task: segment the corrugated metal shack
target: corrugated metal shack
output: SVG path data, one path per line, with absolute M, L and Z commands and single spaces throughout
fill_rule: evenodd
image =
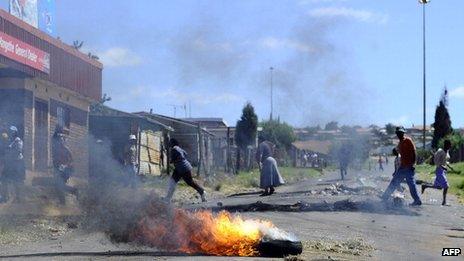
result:
M 215 135 L 201 127 L 200 124 L 194 123 L 184 120 L 170 117 L 162 115 L 145 112 L 138 112 L 133 114 L 135 114 L 149 118 L 162 123 L 173 128 L 174 130 L 171 134 L 172 137 L 178 140 L 181 146 L 185 149 L 188 154 L 188 159 L 193 165 L 197 167 L 197 172 L 207 175 L 211 172 L 211 167 L 213 163 L 212 144 L 212 140 Z
M 128 145 L 129 135 L 134 134 L 137 138 L 139 167 L 139 175 L 152 176 L 158 176 L 168 170 L 167 144 L 169 136 L 173 129 L 168 126 L 150 118 L 120 111 L 104 106 L 100 106 L 91 111 L 89 122 L 90 131 L 94 142 L 98 139 L 111 143 L 111 151 L 114 159 L 123 164 L 125 155 L 125 150 Z M 99 159 L 92 156 L 92 150 L 90 153 L 91 166 L 98 164 Z M 92 173 L 93 169 L 91 167 L 90 175 L 98 175 L 98 173 Z
M 234 141 L 235 139 L 235 127 L 229 127 L 223 118 L 217 118 L 206 117 L 202 118 L 184 118 L 183 120 L 196 124 L 200 124 L 200 126 L 206 130 L 214 135 L 211 140 L 211 149 L 213 157 L 212 166 L 214 169 L 226 171 L 227 172 L 233 170 L 231 168 L 235 162 L 235 157 L 237 148 Z

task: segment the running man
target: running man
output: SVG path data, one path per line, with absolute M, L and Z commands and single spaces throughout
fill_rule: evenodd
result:
M 404 180 L 406 180 L 412 197 L 414 201 L 409 205 L 414 206 L 418 206 L 423 205 L 416 189 L 414 174 L 415 176 L 415 170 L 414 166 L 416 161 L 416 149 L 414 144 L 411 138 L 405 136 L 405 129 L 402 127 L 396 127 L 396 134 L 399 140 L 398 149 L 401 156 L 400 167 L 392 179 L 389 185 L 386 190 L 382 196 L 382 200 L 387 200 L 395 189 L 399 187 L 400 183 Z
M 186 183 L 197 191 L 200 195 L 202 202 L 206 202 L 206 193 L 202 187 L 195 182 L 192 176 L 192 167 L 190 163 L 187 159 L 187 153 L 179 145 L 178 141 L 175 139 L 170 139 L 169 143 L 171 150 L 170 158 L 175 167 L 172 176 L 169 181 L 168 190 L 166 197 L 165 196 L 166 201 L 170 202 L 174 193 L 177 183 L 182 178 Z

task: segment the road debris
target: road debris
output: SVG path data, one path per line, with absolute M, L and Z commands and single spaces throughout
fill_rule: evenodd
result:
M 365 241 L 361 238 L 350 239 L 345 241 L 323 240 L 318 240 L 304 241 L 302 246 L 306 249 L 311 249 L 319 251 L 338 253 L 348 254 L 358 256 L 368 256 L 375 248 L 370 244 Z

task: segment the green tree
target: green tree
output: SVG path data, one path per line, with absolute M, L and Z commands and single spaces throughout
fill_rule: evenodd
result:
M 264 139 L 269 141 L 275 144 L 279 148 L 284 148 L 288 151 L 290 149 L 292 144 L 296 139 L 295 135 L 291 126 L 284 122 L 282 123 L 274 120 L 270 120 L 261 123 L 263 129 L 261 135 Z
M 325 126 L 325 130 L 338 130 L 338 122 L 334 121 L 330 121 L 332 122 L 328 122 Z
M 448 104 L 448 93 L 446 87 L 445 88 L 435 112 L 435 120 L 433 124 L 434 130 L 432 143 L 432 147 L 436 149 L 440 140 L 446 136 L 452 133 L 453 129 L 452 131 L 450 116 L 447 108 Z
M 351 134 L 356 133 L 356 129 L 355 128 L 348 125 L 344 125 L 340 127 L 340 129 L 343 133 L 347 134 Z
M 394 124 L 390 123 L 389 123 L 385 125 L 386 133 L 390 135 L 395 134 L 396 128 L 396 126 Z
M 314 134 L 318 131 L 322 129 L 321 128 L 318 124 L 317 126 L 308 126 L 303 129 L 307 131 L 308 131 L 309 134 Z
M 241 117 L 237 122 L 236 127 L 235 137 L 236 143 L 238 147 L 237 162 L 236 171 L 240 170 L 241 151 L 245 151 L 248 153 L 247 147 L 255 142 L 256 138 L 258 122 L 258 118 L 255 112 L 254 108 L 251 103 L 247 102 L 243 109 Z M 247 153 L 247 158 L 250 156 Z
M 464 143 L 464 138 L 460 133 L 455 131 L 455 132 L 452 133 L 441 139 L 440 140 L 438 144 L 438 147 L 443 148 L 445 139 L 449 139 L 451 141 L 452 145 L 452 146 L 451 150 L 454 151 L 459 150 L 459 149 Z

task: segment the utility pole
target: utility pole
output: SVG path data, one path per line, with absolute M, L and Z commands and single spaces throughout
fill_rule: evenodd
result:
M 173 104 L 167 104 L 167 105 L 172 107 L 173 109 L 173 117 L 176 118 L 177 105 Z
M 183 106 L 185 118 L 187 118 L 187 106 L 185 102 L 184 102 Z
M 425 5 L 431 1 L 429 0 L 419 0 L 419 3 L 422 4 L 422 8 L 423 36 L 423 148 L 425 151 L 426 145 L 426 20 Z
M 270 119 L 272 122 L 273 118 L 273 72 L 274 68 L 272 67 L 270 67 L 270 93 L 271 91 L 270 100 L 270 106 L 271 110 L 270 115 Z

